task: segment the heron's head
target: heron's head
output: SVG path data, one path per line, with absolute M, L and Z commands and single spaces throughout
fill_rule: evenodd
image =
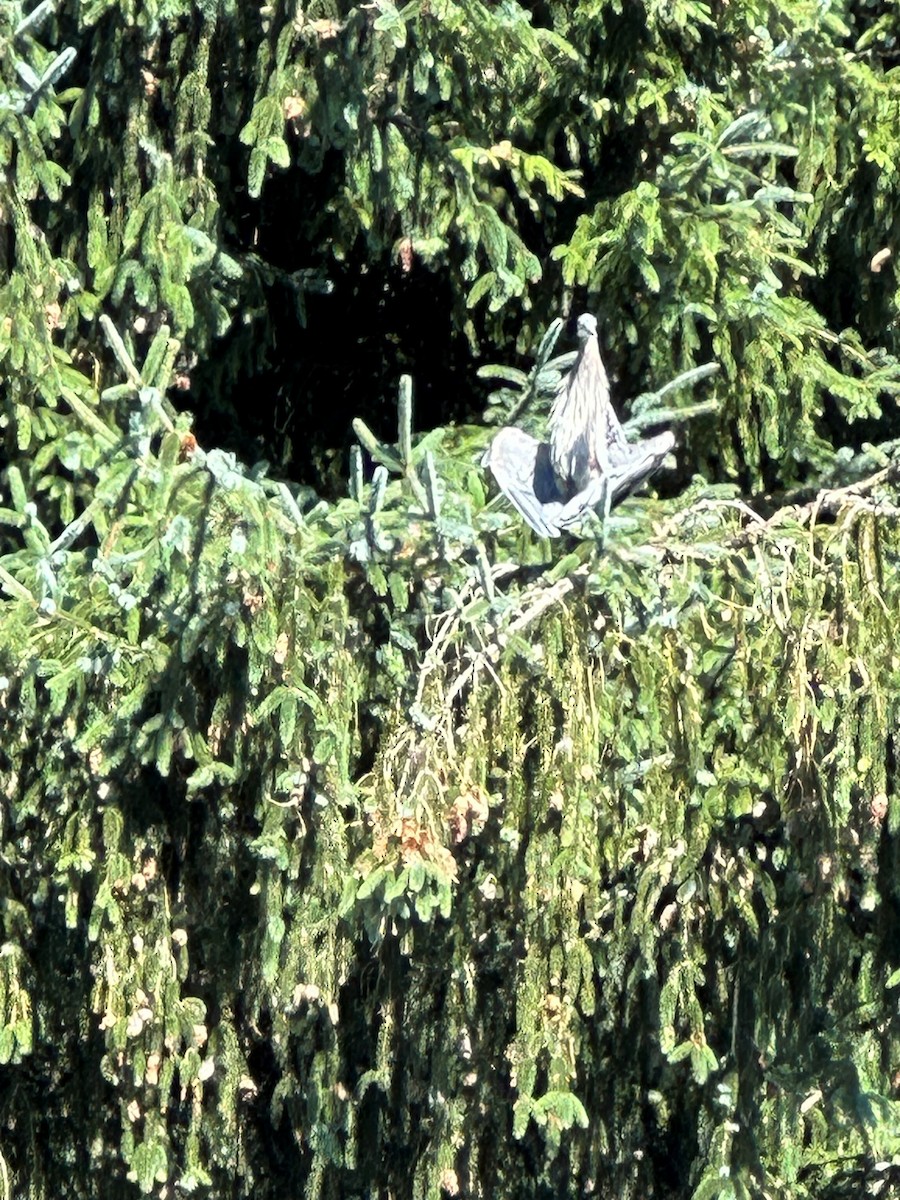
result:
M 593 337 L 597 336 L 597 322 L 596 317 L 588 313 L 584 313 L 577 319 L 576 328 L 576 338 L 581 345 Z

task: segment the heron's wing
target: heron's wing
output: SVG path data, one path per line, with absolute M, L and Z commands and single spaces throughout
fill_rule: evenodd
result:
M 597 401 L 600 411 L 599 419 L 604 430 L 608 466 L 611 472 L 615 471 L 623 464 L 628 461 L 633 447 L 628 441 L 611 401 L 609 385 L 604 371 L 604 386 L 597 391 Z M 599 346 L 597 352 L 599 359 Z
M 625 442 L 628 452 L 627 459 L 618 463 L 614 470 L 611 465 L 609 474 L 597 473 L 585 487 L 563 505 L 555 519 L 560 529 L 568 529 L 580 523 L 590 511 L 609 504 L 609 507 L 633 491 L 660 466 L 675 444 L 674 434 L 667 432 L 634 444 Z
M 674 436 L 669 432 L 635 443 L 629 442 L 611 402 L 609 384 L 600 353 L 598 340 L 594 334 L 583 348 L 581 371 L 583 375 L 583 387 L 589 391 L 593 399 L 595 418 L 606 452 L 605 461 L 601 461 L 600 467 L 610 478 L 613 484 L 612 499 L 634 489 L 645 478 L 657 469 L 674 445 Z
M 559 537 L 558 515 L 563 506 L 550 467 L 547 446 L 516 427 L 505 427 L 498 431 L 482 460 L 482 464 L 490 468 L 500 488 L 532 529 L 544 536 Z
M 628 458 L 632 446 L 626 439 L 623 428 L 607 395 L 604 416 L 606 432 L 606 441 L 608 462 L 611 468 L 615 468 L 617 464 Z
M 675 444 L 675 437 L 670 430 L 632 444 L 624 440 L 625 452 L 620 459 L 617 454 L 616 460 L 610 460 L 609 470 L 613 503 L 633 491 L 660 466 Z

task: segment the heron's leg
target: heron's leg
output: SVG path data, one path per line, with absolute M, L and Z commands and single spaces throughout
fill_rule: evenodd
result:
M 611 509 L 614 491 L 610 477 L 601 472 L 592 479 L 589 484 L 566 505 L 559 519 L 560 524 L 572 525 L 581 520 L 592 519 L 595 525 L 599 548 L 603 547 L 608 518 Z
M 602 517 L 605 528 L 611 509 L 613 496 L 613 488 L 609 476 L 604 475 L 603 480 L 603 484 Z
M 578 492 L 564 504 L 556 519 L 558 524 L 562 527 L 568 527 L 580 521 L 588 511 L 593 510 L 602 499 L 604 486 L 604 480 L 600 477 L 595 477 L 590 480 L 586 487 Z
M 611 505 L 612 491 L 607 478 L 599 473 L 591 479 L 587 485 L 567 502 L 555 518 L 560 529 L 568 529 L 589 519 L 600 520 L 601 526 L 600 540 L 602 545 L 606 516 Z M 600 507 L 602 515 L 596 510 Z
M 602 549 L 604 545 L 608 519 L 611 508 L 613 491 L 609 478 L 606 474 L 601 474 L 600 479 L 601 490 L 597 505 L 594 510 L 599 519 L 600 525 L 598 537 L 598 548 Z

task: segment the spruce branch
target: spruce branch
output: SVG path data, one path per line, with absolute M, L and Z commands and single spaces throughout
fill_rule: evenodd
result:
M 400 458 L 393 449 L 376 437 L 361 418 L 354 418 L 352 422 L 352 428 L 359 441 L 376 463 L 397 474 L 403 474 L 403 464 Z
M 417 501 L 426 513 L 430 511 L 429 498 L 418 476 L 413 459 L 412 436 L 412 396 L 413 382 L 411 376 L 403 375 L 400 380 L 398 396 L 398 447 L 403 466 L 403 472 Z
M 358 503 L 362 503 L 364 483 L 362 452 L 358 445 L 352 445 L 350 449 L 350 464 L 349 489 L 351 498 Z
M 440 497 L 438 480 L 433 452 L 429 449 L 425 451 L 423 463 L 423 471 L 425 478 L 425 489 L 427 497 L 427 511 L 430 517 L 436 521 L 440 515 Z
M 40 77 L 34 71 L 25 61 L 18 61 L 15 65 L 15 70 L 26 87 L 32 95 L 38 91 L 41 85 Z
M 559 377 L 567 370 L 574 358 L 574 354 L 570 352 L 551 360 L 551 356 L 564 326 L 563 318 L 555 318 L 549 325 L 540 342 L 533 367 L 527 375 L 512 368 L 488 366 L 479 369 L 478 374 L 480 378 L 504 377 L 520 387 L 520 395 L 502 417 L 502 423 L 513 425 L 539 396 L 554 389 Z M 553 376 L 548 382 L 548 373 Z
M 669 394 L 682 388 L 689 387 L 719 372 L 721 366 L 716 362 L 710 362 L 690 369 L 680 374 L 654 392 L 643 393 L 632 401 L 632 416 L 627 425 L 638 430 L 648 423 L 644 415 L 650 410 L 654 410 L 661 400 Z M 718 406 L 715 402 L 704 402 L 704 405 L 696 406 L 691 410 L 692 415 L 700 415 L 700 411 L 715 411 Z M 672 414 L 677 414 L 679 410 L 667 409 L 665 417 L 653 411 L 653 421 L 676 419 Z
M 29 33 L 33 34 L 48 16 L 55 11 L 57 0 L 41 0 L 34 9 L 20 20 L 14 31 L 13 37 L 17 39 Z
M 485 595 L 491 604 L 495 601 L 496 592 L 490 564 L 485 547 L 479 539 L 475 541 L 476 559 L 480 581 Z
M 63 393 L 65 399 L 68 404 L 86 426 L 92 430 L 108 448 L 116 445 L 120 440 L 118 434 L 111 429 L 87 404 L 70 389 L 65 389 Z
M 74 61 L 77 55 L 76 49 L 67 47 L 57 55 L 40 78 L 38 90 L 42 92 L 52 87 L 68 69 Z
M 145 411 L 155 413 L 166 432 L 173 432 L 176 427 L 164 404 L 162 394 L 159 387 L 146 385 L 113 322 L 106 314 L 102 314 L 99 319 L 106 338 L 117 360 L 128 378 L 128 383 L 137 393 L 138 398 Z M 163 363 L 166 357 L 161 356 Z
M 22 113 L 29 109 L 45 92 L 49 90 L 70 67 L 77 54 L 74 48 L 68 47 L 58 54 L 40 77 L 27 62 L 20 60 L 15 63 L 15 69 L 27 90 L 25 94 L 20 94 L 14 99 L 7 94 L 1 98 L 17 113 Z
M 282 481 L 278 481 L 277 486 L 277 493 L 281 498 L 288 512 L 299 527 L 304 528 L 306 523 L 304 519 L 303 514 L 291 490 L 286 483 Z
M 372 552 L 385 551 L 390 549 L 392 544 L 390 540 L 381 536 L 378 530 L 376 518 L 382 507 L 384 502 L 389 475 L 387 469 L 379 463 L 373 474 L 372 487 L 369 507 L 366 517 L 366 540 Z
M 384 466 L 378 465 L 373 473 L 372 490 L 369 511 L 369 516 L 374 517 L 381 510 L 385 497 L 388 480 L 388 473 Z
M 4 567 L 0 564 L 0 586 L 11 595 L 18 599 L 24 600 L 35 606 L 37 605 L 37 600 L 27 588 L 22 584 Z
M 400 380 L 398 396 L 398 448 L 405 471 L 412 465 L 412 378 L 408 375 L 403 375 Z
M 159 327 L 147 352 L 140 372 L 142 380 L 150 386 L 165 388 L 169 381 L 175 357 L 180 347 L 180 340 L 170 338 L 170 327 L 164 324 Z
M 143 385 L 143 380 L 120 335 L 113 322 L 106 314 L 102 314 L 99 319 L 101 327 L 114 354 L 132 386 L 139 391 Z
M 405 478 L 424 513 L 433 513 L 433 507 L 427 491 L 418 475 L 414 458 L 412 442 L 412 377 L 403 374 L 400 380 L 398 392 L 398 441 L 396 450 L 376 437 L 361 418 L 353 418 L 352 427 L 358 440 L 375 462 L 388 470 Z
M 637 433 L 646 428 L 659 424 L 669 425 L 683 423 L 701 416 L 709 415 L 719 411 L 720 406 L 717 400 L 704 401 L 678 408 L 670 408 L 650 409 L 629 419 L 623 426 L 627 433 Z
M 106 504 L 106 500 L 101 500 L 100 496 L 95 496 L 80 514 L 69 523 L 49 546 L 47 552 L 48 559 L 52 559 L 54 555 L 67 549 L 89 525 L 95 513 Z

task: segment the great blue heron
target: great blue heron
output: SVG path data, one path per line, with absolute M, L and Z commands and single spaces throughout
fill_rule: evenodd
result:
M 600 355 L 596 318 L 585 313 L 577 321 L 578 354 L 571 370 L 561 384 L 551 410 L 548 442 L 540 442 L 516 427 L 499 429 L 482 461 L 492 472 L 499 486 L 527 522 L 537 533 L 554 538 L 601 504 L 607 511 L 616 500 L 631 491 L 658 468 L 675 443 L 674 435 L 669 431 L 630 444 L 610 402 L 609 381 Z

